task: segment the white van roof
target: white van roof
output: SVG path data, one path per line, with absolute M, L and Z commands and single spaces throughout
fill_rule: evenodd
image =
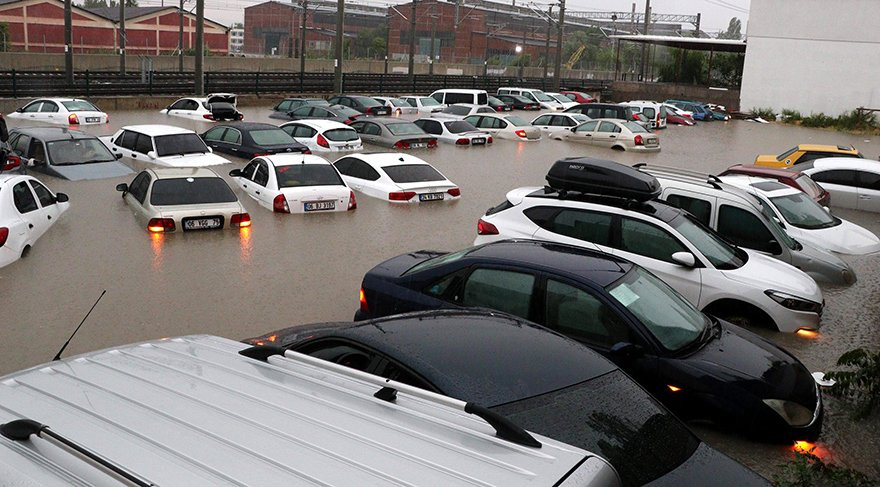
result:
M 487 94 L 487 90 L 473 89 L 440 89 L 434 91 L 431 95 L 438 93 L 447 93 L 451 92 L 455 93 L 478 94 Z M 417 95 L 409 95 L 412 96 L 419 96 Z
M 454 408 L 459 401 L 276 347 L 255 347 L 213 336 L 186 336 L 118 347 L 45 364 L 0 378 L 0 477 L 3 483 L 24 486 L 169 485 L 482 485 L 616 485 L 604 460 L 577 448 L 537 435 L 531 436 L 542 445 L 536 448 L 500 438 L 486 420 Z M 57 446 L 67 440 L 79 453 Z M 576 468 L 578 473 L 558 483 Z

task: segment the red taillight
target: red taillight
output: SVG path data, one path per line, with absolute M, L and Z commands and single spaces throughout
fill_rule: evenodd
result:
M 489 144 L 493 143 L 493 137 L 489 136 L 491 137 L 488 137 L 487 142 Z
M 310 149 L 307 148 L 302 151 L 302 154 L 305 154 L 308 155 L 313 153 L 310 150 Z
M 327 148 L 330 148 L 330 145 L 326 138 L 321 134 L 319 133 L 316 138 L 316 142 L 319 146 Z
M 0 227 L 0 247 L 2 247 L 6 242 L 8 238 L 9 233 L 9 229 L 6 227 Z
M 362 286 L 359 292 L 359 298 L 360 310 L 365 313 L 369 311 L 368 305 L 363 287 Z
M 408 191 L 402 191 L 400 192 L 390 192 L 388 196 L 389 200 L 394 201 L 408 201 L 416 195 L 416 192 Z
M 251 226 L 251 221 L 250 217 L 248 213 L 237 213 L 233 214 L 230 220 L 230 227 L 246 228 Z
M 499 233 L 496 227 L 492 224 L 480 219 L 478 222 L 477 229 L 478 235 L 498 235 Z
M 397 149 L 410 149 L 410 143 L 402 140 L 395 143 L 393 147 Z
M 279 194 L 274 198 L 273 203 L 273 211 L 279 213 L 290 213 L 289 207 L 285 195 Z
M 204 114 L 203 117 L 204 119 L 209 120 L 214 120 L 214 118 L 212 114 Z
M 469 139 L 467 138 L 460 138 L 456 140 L 456 145 L 469 145 Z
M 635 145 L 643 145 L 643 140 L 642 136 L 637 134 L 636 136 L 635 134 L 634 141 Z
M 355 210 L 357 207 L 357 203 L 355 195 L 352 190 L 351 192 L 350 190 L 350 198 L 348 206 L 348 210 Z
M 71 113 L 68 117 L 68 121 L 70 125 L 74 125 L 79 124 L 78 116 L 74 113 Z
M 522 138 L 526 138 L 527 136 L 525 131 L 523 130 L 516 130 L 515 133 L 518 136 Z
M 175 224 L 173 219 L 169 218 L 151 218 L 148 223 L 148 230 L 151 232 L 158 233 L 173 232 L 175 229 Z
M 498 106 L 496 109 L 496 111 L 500 112 L 503 111 L 504 106 L 502 105 L 503 106 Z
M 429 139 L 429 141 L 427 143 L 427 147 L 430 148 L 436 148 L 437 146 L 437 140 L 435 139 Z
M 5 171 L 11 170 L 21 165 L 21 157 L 16 155 L 8 155 L 2 166 L 0 170 Z
M 455 187 L 457 188 L 452 188 L 447 191 L 448 194 L 454 197 L 459 197 L 461 193 L 459 188 Z

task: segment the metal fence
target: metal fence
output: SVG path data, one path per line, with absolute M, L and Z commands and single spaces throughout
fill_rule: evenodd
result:
M 193 73 L 176 73 L 151 71 L 142 73 L 94 72 L 86 71 L 77 73 L 72 84 L 67 82 L 63 72 L 12 71 L 0 71 L 0 97 L 9 98 L 52 96 L 135 96 L 190 95 L 196 91 Z M 416 75 L 412 81 L 407 74 L 377 74 L 349 73 L 343 75 L 343 91 L 366 93 L 426 93 L 445 88 L 463 88 L 482 89 L 493 92 L 504 85 L 549 90 L 552 86 L 552 79 L 487 76 Z M 205 72 L 205 92 L 229 92 L 254 95 L 278 93 L 329 94 L 334 92 L 334 74 L 328 73 Z M 595 92 L 608 91 L 611 80 L 562 79 L 561 84 L 564 88 Z

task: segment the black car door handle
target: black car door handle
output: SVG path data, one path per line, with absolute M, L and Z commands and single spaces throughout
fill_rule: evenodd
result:
M 609 138 L 616 138 L 616 136 L 614 135 L 610 135 Z
M 261 194 L 260 191 L 255 191 L 256 194 Z
M 47 215 L 47 219 L 50 220 L 52 219 L 51 215 Z
M 29 230 L 30 229 L 34 228 L 34 225 L 30 223 L 28 225 Z

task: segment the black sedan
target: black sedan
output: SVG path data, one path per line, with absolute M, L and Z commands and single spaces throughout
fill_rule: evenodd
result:
M 290 120 L 319 119 L 336 121 L 342 123 L 348 124 L 365 114 L 346 106 L 339 105 L 321 106 L 309 105 L 296 108 L 287 115 Z
M 641 267 L 623 259 L 577 247 L 540 241 L 500 241 L 448 254 L 424 251 L 404 254 L 377 265 L 364 276 L 357 320 L 409 311 L 455 307 L 485 307 L 507 312 L 530 320 L 582 342 L 614 361 L 664 404 L 686 419 L 705 420 L 765 439 L 782 440 L 816 439 L 821 430 L 823 408 L 819 389 L 809 371 L 791 354 L 758 336 L 739 327 L 703 314 L 666 284 Z
M 701 485 L 711 478 L 714 485 L 768 485 L 760 476 L 703 443 L 683 424 L 612 363 L 578 343 L 529 322 L 507 315 L 484 311 L 448 310 L 407 314 L 359 323 L 329 323 L 292 327 L 246 341 L 252 344 L 278 346 L 487 407 L 502 415 L 523 428 L 604 456 L 616 469 L 624 485 Z
M 499 112 L 511 111 L 513 107 L 511 104 L 502 101 L 495 97 L 490 95 L 487 99 L 488 105 L 493 109 Z
M 522 96 L 505 94 L 500 94 L 495 96 L 503 102 L 511 105 L 514 109 L 529 110 L 540 110 L 541 108 L 540 104 Z
M 215 150 L 246 159 L 251 159 L 258 156 L 288 153 L 298 153 L 311 154 L 309 148 L 298 142 L 279 127 L 270 124 L 241 122 L 228 124 L 218 125 L 201 135 L 206 144 Z
M 390 115 L 390 108 L 370 97 L 357 95 L 338 95 L 327 100 L 331 104 L 337 104 L 351 108 L 359 112 L 367 115 L 382 116 Z
M 330 104 L 327 101 L 321 98 L 286 98 L 273 107 L 272 112 L 268 117 L 285 120 L 290 120 L 290 112 L 302 106 L 311 105 L 327 106 Z
M 8 135 L 9 153 L 19 164 L 9 163 L 0 166 L 18 167 L 22 170 L 33 170 L 64 179 L 75 180 L 114 178 L 134 174 L 134 171 L 124 164 L 95 136 L 84 132 L 63 127 L 19 127 L 11 130 Z

